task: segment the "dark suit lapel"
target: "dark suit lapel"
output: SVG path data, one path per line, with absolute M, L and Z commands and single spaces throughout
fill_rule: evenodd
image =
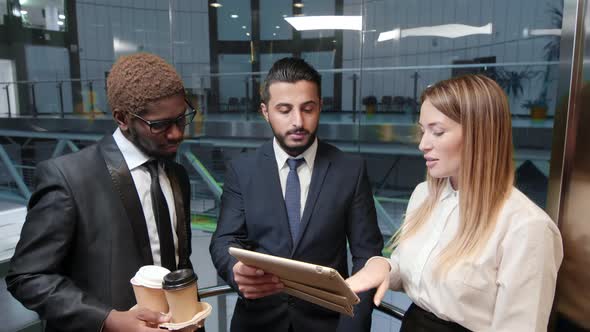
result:
M 323 150 L 323 145 L 318 141 L 318 148 L 316 154 L 310 187 L 306 201 L 303 215 L 301 221 L 300 231 L 293 247 L 292 254 L 294 254 L 307 228 L 316 203 L 318 199 L 325 177 L 330 166 L 330 159 Z
M 171 163 L 166 163 L 166 173 L 169 179 L 173 193 L 176 217 L 177 217 L 176 230 L 178 241 L 179 266 L 186 266 L 187 259 L 190 259 L 187 256 L 187 244 L 190 239 L 188 239 L 187 226 L 190 227 L 190 221 L 186 221 L 188 217 L 189 219 L 191 215 L 186 213 L 191 211 L 185 211 L 185 200 L 190 198 L 185 195 L 181 187 L 180 182 L 175 172 Z
M 119 196 L 123 205 L 124 209 L 122 213 L 126 215 L 132 227 L 135 242 L 145 265 L 149 265 L 153 264 L 153 260 L 145 218 L 136 188 L 124 158 L 111 135 L 107 135 L 99 142 L 99 148 L 103 156 L 110 174 L 113 185 Z
M 269 222 L 276 223 L 277 227 L 285 227 L 285 233 L 290 234 L 290 230 L 287 212 L 284 200 L 280 181 L 278 168 L 276 158 L 274 152 L 272 140 L 264 144 L 261 149 L 263 156 L 261 161 L 260 188 L 264 188 L 264 194 L 261 198 L 261 204 L 265 204 L 271 207 L 276 207 L 279 209 L 278 214 L 282 218 L 279 220 L 269 220 Z M 293 244 L 292 237 L 290 236 L 286 240 L 288 244 L 288 252 L 292 252 Z

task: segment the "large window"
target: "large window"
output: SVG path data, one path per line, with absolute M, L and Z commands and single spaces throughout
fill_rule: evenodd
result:
M 11 1 L 0 1 L 0 6 L 5 7 L 0 10 L 0 15 L 5 8 L 10 10 L 10 14 L 17 18 L 19 17 L 24 27 L 30 28 L 41 29 L 51 31 L 65 31 L 67 26 L 67 21 L 68 19 L 65 11 L 64 0 L 46 0 L 42 1 L 20 0 L 15 0 Z

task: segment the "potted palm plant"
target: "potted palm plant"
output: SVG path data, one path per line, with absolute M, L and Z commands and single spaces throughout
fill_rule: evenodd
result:
M 538 98 L 534 100 L 529 100 L 522 104 L 523 107 L 529 108 L 531 117 L 534 120 L 541 120 L 547 117 L 549 101 L 547 97 L 549 87 L 551 68 L 551 64 L 547 63 L 543 72 L 543 88 Z M 554 36 L 544 47 L 545 54 L 544 55 L 544 59 L 548 62 L 559 59 L 560 47 L 560 36 Z M 563 3 L 559 6 L 551 5 L 548 11 L 554 28 L 562 28 L 562 13 Z
M 522 95 L 524 90 L 523 83 L 525 80 L 529 80 L 533 78 L 540 73 L 537 71 L 533 71 L 527 68 L 521 71 L 514 71 L 506 70 L 502 68 L 498 68 L 492 78 L 503 88 L 508 96 L 512 96 L 514 99 L 518 99 Z
M 532 120 L 544 120 L 547 116 L 548 104 L 548 100 L 544 91 L 537 99 L 529 100 L 525 101 L 521 106 L 530 109 L 530 116 Z

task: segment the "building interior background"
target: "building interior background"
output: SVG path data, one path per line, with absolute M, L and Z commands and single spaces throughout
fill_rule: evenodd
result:
M 273 135 L 259 112 L 261 82 L 274 61 L 286 56 L 302 57 L 322 73 L 323 106 L 318 136 L 345 151 L 361 155 L 367 162 L 380 228 L 386 241 L 398 229 L 412 189 L 424 179 L 426 170 L 416 140 L 420 95 L 427 86 L 443 79 L 467 73 L 482 73 L 495 79 L 507 93 L 511 105 L 516 169 L 516 186 L 558 221 L 563 233 L 569 219 L 576 230 L 589 227 L 580 222 L 581 199 L 571 195 L 571 179 L 579 166 L 567 162 L 583 144 L 574 145 L 568 155 L 567 145 L 582 129 L 573 125 L 579 117 L 571 98 L 573 90 L 583 85 L 586 70 L 577 62 L 587 51 L 572 31 L 584 31 L 586 1 L 559 0 L 186 0 L 0 0 L 0 277 L 4 276 L 26 213 L 26 203 L 35 185 L 34 173 L 37 162 L 84 148 L 115 129 L 106 98 L 105 81 L 111 66 L 120 55 L 144 51 L 160 55 L 175 67 L 183 79 L 189 98 L 198 111 L 195 121 L 186 130 L 186 139 L 177 158 L 190 173 L 192 193 L 193 258 L 201 288 L 220 284 L 208 255 L 209 238 L 216 224 L 226 162 L 238 153 L 256 148 Z M 0 308 L 18 313 L 15 330 L 38 331 L 42 328 L 33 313 L 27 312 L 6 292 L 3 277 L 0 283 Z M 209 298 L 216 312 L 207 320 L 207 331 L 226 331 L 236 298 L 232 293 Z M 372 331 L 398 331 L 399 319 L 375 310 Z M 410 304 L 405 294 L 390 292 L 385 301 L 403 310 Z

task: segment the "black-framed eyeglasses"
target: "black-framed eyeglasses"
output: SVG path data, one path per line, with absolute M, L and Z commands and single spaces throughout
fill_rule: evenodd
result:
M 134 113 L 130 112 L 128 113 L 144 122 L 150 129 L 151 133 L 156 134 L 162 133 L 166 131 L 174 124 L 178 126 L 179 128 L 183 128 L 191 123 L 192 123 L 197 112 L 188 100 L 184 100 L 188 106 L 188 107 L 184 114 L 181 115 L 174 119 L 156 120 L 155 121 L 147 120 L 138 115 Z

